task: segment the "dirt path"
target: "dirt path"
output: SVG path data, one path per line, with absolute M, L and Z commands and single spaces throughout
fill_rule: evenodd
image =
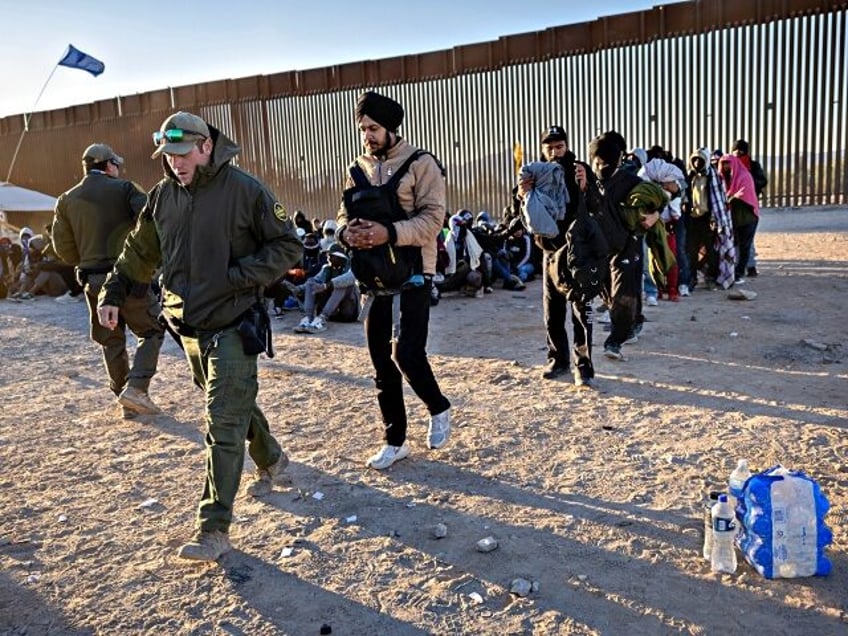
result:
M 293 488 L 259 501 L 239 497 L 232 532 L 235 550 L 213 566 L 184 566 L 173 552 L 190 535 L 203 473 L 202 410 L 179 350 L 168 342 L 151 392 L 169 415 L 142 422 L 121 421 L 106 389 L 98 353 L 86 337 L 85 307 L 42 300 L 21 304 L 0 301 L 0 505 L 0 634 L 317 634 L 324 623 L 336 634 L 715 634 L 845 634 L 848 629 L 848 397 L 848 330 L 844 315 L 848 300 L 848 210 L 766 211 L 757 240 L 761 275 L 746 286 L 759 294 L 753 302 L 729 301 L 724 293 L 696 290 L 690 298 L 646 309 L 649 321 L 638 344 L 626 347 L 627 362 L 614 363 L 596 355 L 599 391 L 578 391 L 568 382 L 543 382 L 538 378 L 544 353 L 539 282 L 516 294 L 500 290 L 481 299 L 445 298 L 432 314 L 430 349 L 436 374 L 454 405 L 455 435 L 443 451 L 425 450 L 424 407 L 409 393 L 411 457 L 383 474 L 365 469 L 364 460 L 379 443 L 379 423 L 361 325 L 333 324 L 323 337 L 294 335 L 295 314 L 275 321 L 278 358 L 261 361 L 261 403 L 292 458 Z M 779 463 L 814 475 L 830 499 L 833 573 L 827 578 L 765 581 L 744 562 L 735 575 L 713 575 L 701 557 L 703 493 L 722 484 L 740 456 L 760 471 Z M 509 594 L 516 577 L 538 584 L 527 598 Z M 474 544 L 488 535 L 500 542 L 494 553 L 479 553 Z M 437 522 L 447 525 L 447 537 L 436 540 L 431 533 Z

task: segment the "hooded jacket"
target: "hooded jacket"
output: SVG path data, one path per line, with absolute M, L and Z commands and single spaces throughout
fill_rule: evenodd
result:
M 261 297 L 264 288 L 280 278 L 299 261 L 302 249 L 292 222 L 269 189 L 253 176 L 230 164 L 241 148 L 210 125 L 214 148 L 209 166 L 198 166 L 192 184 L 182 186 L 163 157 L 165 176 L 152 190 L 135 228 L 128 236 L 114 269 L 101 292 L 99 304 L 121 306 L 131 283 L 149 281 L 157 268 L 162 267 L 162 305 L 165 312 L 194 329 L 212 331 L 234 324 L 243 313 Z

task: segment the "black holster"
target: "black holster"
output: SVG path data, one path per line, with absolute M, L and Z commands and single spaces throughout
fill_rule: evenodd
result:
M 264 302 L 257 302 L 244 313 L 238 327 L 238 332 L 242 340 L 244 354 L 249 355 L 257 355 L 264 352 L 268 358 L 274 358 L 274 353 L 272 337 L 271 321 Z

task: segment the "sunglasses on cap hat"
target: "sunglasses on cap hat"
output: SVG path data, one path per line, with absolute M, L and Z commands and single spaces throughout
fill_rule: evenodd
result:
M 158 146 L 164 143 L 172 143 L 185 141 L 195 139 L 203 138 L 202 134 L 192 131 L 188 131 L 175 128 L 162 131 L 157 131 L 152 134 L 154 145 Z

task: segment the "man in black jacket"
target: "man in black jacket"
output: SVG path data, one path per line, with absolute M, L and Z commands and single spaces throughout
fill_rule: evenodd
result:
M 590 386 L 595 375 L 591 357 L 592 329 L 592 304 L 582 299 L 570 301 L 558 290 L 550 272 L 550 264 L 554 253 L 565 244 L 567 230 L 577 216 L 581 198 L 593 178 L 587 164 L 577 161 L 574 153 L 569 150 L 567 133 L 560 125 L 554 125 L 544 131 L 541 138 L 542 160 L 557 163 L 562 167 L 568 192 L 568 201 L 564 218 L 557 222 L 558 234 L 553 238 L 535 237 L 536 243 L 543 251 L 543 318 L 546 332 L 547 360 L 542 372 L 543 379 L 553 379 L 571 372 L 571 361 L 573 357 L 575 385 Z M 571 319 L 574 339 L 573 348 L 570 353 L 566 327 L 567 313 L 569 304 L 572 310 Z M 522 198 L 533 188 L 532 182 L 524 181 L 518 185 L 517 194 Z
M 622 241 L 608 235 L 608 242 L 612 252 L 609 263 L 610 277 L 604 300 L 610 308 L 611 331 L 604 344 L 604 356 L 614 360 L 624 360 L 620 347 L 640 329 L 642 277 L 643 273 L 642 254 L 642 239 L 644 232 L 659 220 L 659 212 L 652 212 L 641 219 L 641 228 L 631 230 L 623 216 L 621 205 L 635 186 L 643 183 L 640 178 L 621 168 L 622 157 L 626 147 L 620 134 L 615 131 L 610 131 L 593 139 L 588 146 L 592 169 L 597 179 L 597 186 L 590 191 L 590 208 L 604 213 L 617 215 L 619 225 L 623 231 Z

